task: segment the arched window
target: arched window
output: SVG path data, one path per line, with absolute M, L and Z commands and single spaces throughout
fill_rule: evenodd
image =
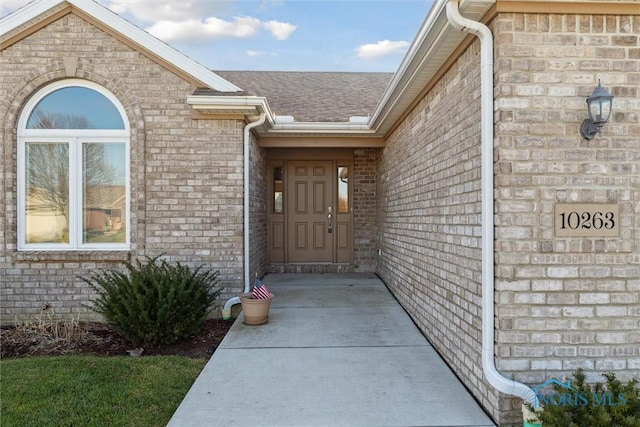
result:
M 129 248 L 129 155 L 130 133 L 127 117 L 122 106 L 113 94 L 100 86 L 83 80 L 71 79 L 54 83 L 37 92 L 26 104 L 18 124 L 18 249 L 23 250 L 124 250 Z

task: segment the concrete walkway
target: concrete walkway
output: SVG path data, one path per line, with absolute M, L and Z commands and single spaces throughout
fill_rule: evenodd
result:
M 173 427 L 236 426 L 495 426 L 448 368 L 379 279 L 372 274 L 279 274 L 267 276 L 264 281 L 274 295 L 268 324 L 257 326 L 244 325 L 240 316 L 203 370 L 169 423 Z

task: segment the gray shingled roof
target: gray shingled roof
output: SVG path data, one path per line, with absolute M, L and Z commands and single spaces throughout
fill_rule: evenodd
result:
M 347 122 L 351 116 L 367 116 L 372 114 L 393 75 L 392 73 L 336 72 L 284 72 L 262 71 L 215 71 L 215 73 L 252 95 L 266 97 L 270 107 L 275 115 L 293 116 L 296 122 Z M 196 94 L 207 95 L 206 91 L 200 90 Z

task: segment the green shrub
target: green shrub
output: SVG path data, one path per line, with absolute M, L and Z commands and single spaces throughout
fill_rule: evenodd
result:
M 118 270 L 111 270 L 95 274 L 90 279 L 81 278 L 99 294 L 94 302 L 93 310 L 102 315 L 111 325 L 136 346 L 149 346 L 168 345 L 198 333 L 202 326 L 212 305 L 223 289 L 217 289 L 219 272 L 204 271 L 201 266 L 194 269 L 179 263 L 172 265 L 165 261 L 147 257 L 148 262 L 144 264 L 139 261 L 134 265 L 128 262 L 124 262 L 128 275 Z
M 592 386 L 584 382 L 586 377 L 582 369 L 578 369 L 573 375 L 570 392 L 566 389 L 557 384 L 553 384 L 553 391 L 563 398 L 549 399 L 556 402 L 544 402 L 537 412 L 539 420 L 544 427 L 636 427 L 640 426 L 640 390 L 637 379 L 633 379 L 624 384 L 616 378 L 615 373 L 606 373 L 602 375 L 607 379 L 605 384 L 597 383 Z M 562 403 L 557 401 L 565 399 Z

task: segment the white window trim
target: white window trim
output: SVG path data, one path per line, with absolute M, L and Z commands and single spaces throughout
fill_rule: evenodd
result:
M 26 103 L 18 122 L 17 165 L 17 242 L 19 251 L 125 251 L 130 249 L 130 219 L 131 215 L 130 194 L 130 131 L 128 119 L 124 109 L 116 97 L 104 88 L 94 83 L 79 79 L 69 79 L 50 84 L 38 92 Z M 97 243 L 90 244 L 82 243 L 82 220 L 77 216 L 81 214 L 81 207 L 83 190 L 81 178 L 82 168 L 82 147 L 84 143 L 114 143 L 125 144 L 125 166 L 126 218 L 125 222 L 126 232 L 125 243 Z M 69 143 L 69 243 L 26 243 L 25 227 L 26 211 L 26 176 L 25 153 L 27 143 Z M 85 87 L 99 92 L 112 102 L 122 117 L 125 129 L 113 130 L 89 129 L 85 130 L 65 129 L 25 129 L 28 119 L 39 101 L 54 91 L 66 87 Z

